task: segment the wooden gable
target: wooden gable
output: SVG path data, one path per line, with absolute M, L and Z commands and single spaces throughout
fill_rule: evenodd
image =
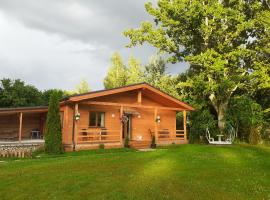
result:
M 106 90 L 92 92 L 78 95 L 70 96 L 65 102 L 76 102 L 91 101 L 103 103 L 109 102 L 111 103 L 134 104 L 138 104 L 146 106 L 156 106 L 169 107 L 181 110 L 195 110 L 191 106 L 163 92 L 158 89 L 153 87 L 146 83 L 142 83 L 118 88 Z

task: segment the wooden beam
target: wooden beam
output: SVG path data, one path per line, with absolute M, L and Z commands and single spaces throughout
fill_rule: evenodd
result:
M 22 119 L 23 115 L 22 111 L 19 115 L 19 142 L 21 142 L 22 138 L 22 123 L 23 117 Z
M 165 107 L 159 106 L 161 107 L 154 106 L 150 106 L 135 104 L 118 103 L 108 102 L 89 101 L 85 101 L 87 102 L 81 102 L 81 104 L 90 105 L 100 105 L 109 106 L 113 106 L 122 107 L 120 106 L 128 107 L 139 108 L 154 109 L 156 108 L 161 110 L 165 109 L 163 110 L 168 110 L 183 111 L 183 109 L 179 108 L 169 107 Z
M 75 112 L 75 116 L 74 115 L 73 117 L 75 121 L 74 126 L 74 141 L 75 145 L 74 143 L 75 149 L 76 150 L 77 141 L 78 135 L 78 122 L 75 118 L 76 115 L 80 112 L 79 111 L 78 103 L 76 103 L 74 107 L 74 112 L 75 110 L 74 114 Z
M 187 138 L 187 134 L 186 123 L 186 111 L 183 111 L 183 119 L 184 133 L 184 139 L 186 142 Z
M 158 133 L 157 120 L 156 121 L 157 117 L 157 110 L 158 112 L 157 106 L 154 110 L 154 119 L 155 127 L 154 125 L 155 129 L 155 136 L 156 144 L 158 141 Z
M 123 106 L 121 106 L 120 109 L 120 118 L 119 116 L 120 122 L 120 144 L 123 144 L 123 136 L 122 138 L 123 130 L 122 118 L 123 114 Z
M 140 105 L 142 102 L 142 91 L 140 89 L 138 92 L 137 101 Z

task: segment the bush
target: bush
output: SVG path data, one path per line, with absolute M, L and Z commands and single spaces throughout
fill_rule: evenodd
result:
M 62 140 L 61 122 L 60 118 L 59 101 L 59 95 L 57 92 L 53 92 L 51 95 L 48 110 L 46 122 L 45 135 L 45 152 L 49 154 L 58 154 L 63 153 Z
M 99 149 L 105 149 L 105 145 L 103 143 L 99 145 Z
M 151 147 L 152 148 L 156 148 L 156 143 L 155 136 L 152 136 Z
M 216 121 L 214 120 L 214 116 L 208 111 L 210 110 L 202 110 L 204 109 L 196 111 L 190 114 L 190 127 L 189 142 L 192 143 L 198 143 L 205 142 L 205 137 L 207 127 L 212 133 L 216 128 Z
M 237 96 L 239 97 L 235 97 L 231 100 L 228 112 L 226 114 L 227 121 L 232 124 L 236 129 L 238 137 L 243 141 L 249 142 L 252 144 L 257 144 L 260 142 L 261 138 L 261 132 L 264 120 L 263 118 L 263 114 L 261 106 L 252 99 L 246 96 Z
M 126 137 L 124 143 L 124 147 L 129 148 L 129 139 L 130 138 Z

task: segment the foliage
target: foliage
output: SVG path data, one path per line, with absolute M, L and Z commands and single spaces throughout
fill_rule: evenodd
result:
M 105 149 L 105 145 L 102 143 L 103 144 L 99 144 L 99 149 Z
M 176 77 L 167 74 L 166 71 L 166 64 L 163 58 L 159 56 L 152 56 L 149 61 L 149 63 L 145 66 L 144 81 L 157 88 L 177 98 L 181 98 L 180 97 L 177 91 L 177 81 Z
M 26 85 L 25 82 L 24 82 L 19 79 L 17 79 L 13 80 L 4 78 L 0 80 L 0 107 L 13 107 L 32 106 L 36 106 L 41 104 L 42 102 L 42 95 L 40 91 L 35 87 L 31 85 Z
M 121 56 L 118 52 L 115 52 L 112 56 L 111 61 L 111 65 L 107 74 L 107 75 L 104 80 L 104 87 L 107 89 L 109 89 L 124 86 L 126 85 L 126 78 L 127 80 L 126 73 L 126 68 L 123 63 Z
M 243 140 L 252 142 L 253 144 L 258 142 L 260 141 L 254 142 L 256 139 L 260 139 L 260 131 L 262 127 L 263 123 L 263 114 L 261 106 L 249 97 L 243 96 L 238 96 L 240 97 L 235 97 L 231 99 L 230 105 L 230 109 L 228 111 L 227 116 L 227 122 L 233 125 L 238 133 L 238 137 Z
M 156 148 L 156 140 L 154 134 L 152 137 L 151 144 L 151 148 Z
M 89 85 L 87 81 L 84 79 L 83 78 L 77 86 L 76 84 L 76 88 L 75 93 L 80 94 L 89 92 L 91 90 Z
M 200 109 L 200 110 L 192 112 L 190 115 L 190 125 L 189 142 L 192 143 L 198 143 L 203 142 L 205 137 L 207 127 L 209 129 L 212 134 L 215 129 L 216 125 L 216 120 L 215 122 L 214 117 L 209 111 L 209 110 L 204 109 Z
M 143 68 L 140 63 L 135 57 L 131 56 L 130 55 L 128 62 L 127 75 L 127 79 L 125 85 L 128 85 L 143 82 L 143 74 L 144 76 Z
M 181 98 L 177 91 L 177 77 L 166 74 L 166 65 L 164 59 L 159 56 L 154 56 L 150 58 L 149 63 L 144 66 L 141 65 L 139 61 L 135 57 L 131 56 L 128 61 L 127 67 L 122 61 L 117 63 L 113 66 L 123 66 L 121 67 L 111 67 L 108 72 L 104 80 L 104 85 L 106 89 L 116 87 L 139 83 L 142 82 L 146 82 L 155 87 L 177 98 Z M 115 58 L 115 54 L 113 55 L 112 60 L 120 60 L 121 56 L 117 53 Z M 120 81 L 117 74 L 120 70 L 122 75 Z
M 46 122 L 45 133 L 45 152 L 49 154 L 58 154 L 63 153 L 62 142 L 61 122 L 60 118 L 59 103 L 59 95 L 57 92 L 53 92 L 50 98 Z
M 57 89 L 47 89 L 49 90 L 44 90 L 42 93 L 42 105 L 48 105 L 50 98 L 50 97 L 53 93 L 57 93 L 59 97 L 59 99 L 61 99 L 67 96 L 68 96 L 66 92 L 66 91 L 61 90 Z
M 129 47 L 142 44 L 146 42 L 160 50 L 161 52 L 165 52 L 170 56 L 168 60 L 173 63 L 184 60 L 189 62 L 191 72 L 187 78 L 185 87 L 195 87 L 192 85 L 200 85 L 203 89 L 203 99 L 207 98 L 211 103 L 217 114 L 219 128 L 223 132 L 226 120 L 225 115 L 230 99 L 238 89 L 246 88 L 247 85 L 252 85 L 260 83 L 261 87 L 269 87 L 269 15 L 269 5 L 264 1 L 221 1 L 217 0 L 213 1 L 167 0 L 159 0 L 156 7 L 150 2 L 145 5 L 147 11 L 154 19 L 155 25 L 150 22 L 143 22 L 139 29 L 130 29 L 124 32 L 125 36 L 130 37 L 130 42 Z
M 124 141 L 124 146 L 125 148 L 129 148 L 129 138 L 127 136 Z

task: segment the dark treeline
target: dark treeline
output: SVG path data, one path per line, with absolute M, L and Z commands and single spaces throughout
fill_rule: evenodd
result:
M 55 91 L 58 93 L 61 98 L 65 96 L 65 91 L 57 89 L 51 89 L 42 91 L 38 90 L 35 86 L 27 84 L 23 81 L 19 79 L 17 79 L 13 80 L 8 78 L 4 78 L 0 80 L 0 106 L 1 108 L 10 107 L 20 107 L 33 106 L 37 106 L 48 105 L 49 99 L 51 94 Z

